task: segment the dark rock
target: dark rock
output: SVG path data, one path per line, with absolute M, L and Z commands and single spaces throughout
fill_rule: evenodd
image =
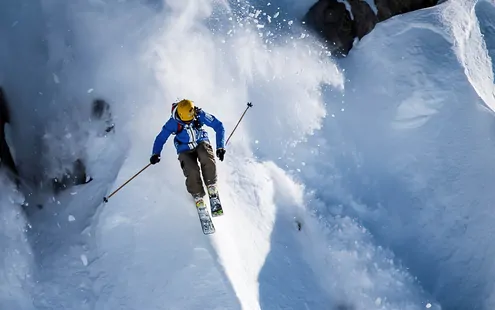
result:
M 86 166 L 81 158 L 77 158 L 70 168 L 66 169 L 64 173 L 58 177 L 52 179 L 52 188 L 55 194 L 77 185 L 87 184 L 94 179 L 87 174 Z M 113 133 L 115 131 L 115 127 L 112 116 L 110 104 L 106 101 L 102 99 L 95 99 L 92 103 L 90 120 L 98 133 L 98 135 L 105 135 L 109 133 Z
M 102 99 L 96 99 L 93 101 L 92 110 L 92 118 L 91 116 L 92 121 L 103 121 L 104 123 L 104 127 L 103 129 L 105 133 L 107 133 L 114 132 L 115 128 L 112 117 L 110 106 L 107 101 L 106 101 Z
M 7 167 L 12 174 L 18 184 L 18 171 L 13 158 L 9 147 L 6 140 L 5 131 L 5 124 L 10 123 L 10 119 L 9 106 L 4 91 L 0 86 L 0 167 L 3 166 Z
M 0 89 L 0 124 L 2 125 L 2 129 L 5 123 L 9 123 L 10 121 L 10 115 L 6 97 L 2 88 L 1 86 Z
M 64 190 L 77 185 L 86 184 L 92 181 L 92 178 L 87 175 L 86 169 L 85 165 L 81 159 L 78 159 L 74 162 L 71 170 L 67 170 L 65 174 L 59 178 L 54 178 L 52 181 L 52 185 L 54 193 L 57 194 Z
M 335 310 L 355 310 L 355 307 L 351 305 L 345 304 L 340 304 L 335 307 Z
M 322 35 L 328 42 L 331 46 L 332 51 L 343 54 L 352 48 L 352 38 L 355 37 L 355 31 L 351 17 L 344 4 L 336 1 L 337 0 L 320 0 L 313 6 L 309 10 L 304 19 L 304 21 L 309 27 L 314 29 Z
M 379 22 L 378 18 L 370 7 L 367 2 L 359 0 L 350 0 L 351 7 L 354 20 L 355 36 L 360 39 L 370 32 L 375 26 Z
M 97 119 L 102 119 L 104 114 L 109 111 L 110 108 L 108 103 L 104 100 L 100 99 L 96 99 L 93 101 L 92 110 L 92 116 Z
M 410 12 L 433 6 L 437 4 L 439 0 L 375 0 L 376 5 L 378 10 L 378 17 L 379 21 L 385 20 L 393 16 Z
M 342 0 L 345 4 L 336 0 L 320 0 L 312 6 L 304 17 L 304 21 L 307 26 L 322 36 L 329 44 L 330 50 L 337 56 L 346 56 L 351 49 L 355 39 L 360 39 L 372 31 L 376 24 L 393 16 L 433 6 L 439 3 L 439 0 L 368 0 L 374 1 L 377 11 L 377 15 L 365 0 Z
M 74 186 L 86 184 L 92 181 L 92 177 L 88 175 L 83 153 L 78 155 L 72 163 L 66 165 L 57 160 L 54 161 L 58 167 L 54 167 L 53 171 L 60 171 L 54 176 L 45 175 L 42 180 L 34 181 L 40 189 L 46 187 L 42 185 L 47 183 L 55 195 Z M 4 125 L 10 122 L 9 103 L 3 90 L 0 86 L 0 167 L 6 167 L 19 187 L 21 180 L 19 173 L 6 140 Z M 106 101 L 102 99 L 96 99 L 92 101 L 91 112 L 89 119 L 92 124 L 93 129 L 96 130 L 99 136 L 104 136 L 115 131 L 110 104 Z M 33 195 L 33 190 L 29 189 L 28 195 Z M 55 140 L 49 143 L 57 143 Z

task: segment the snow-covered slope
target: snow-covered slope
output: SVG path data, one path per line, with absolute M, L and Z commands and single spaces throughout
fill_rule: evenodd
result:
M 495 197 L 489 186 L 494 177 L 492 165 L 493 143 L 493 74 L 492 59 L 494 6 L 489 2 L 449 1 L 435 8 L 405 15 L 380 24 L 370 35 L 364 38 L 342 64 L 347 79 L 343 96 L 328 97 L 328 111 L 336 116 L 327 120 L 324 131 L 306 144 L 312 153 L 317 143 L 322 147 L 316 148 L 321 158 L 302 170 L 301 177 L 306 186 L 316 189 L 316 194 L 323 202 L 335 201 L 334 208 L 317 208 L 326 218 L 331 214 L 343 214 L 358 218 L 360 223 L 369 229 L 379 244 L 393 251 L 394 255 L 418 281 L 425 290 L 435 296 L 444 309 L 493 309 L 493 274 L 495 270 L 491 258 L 495 249 L 492 244 L 493 226 L 492 206 Z
M 34 126 L 13 126 L 16 159 L 27 176 L 35 178 L 56 156 L 83 156 L 95 181 L 70 190 L 29 213 L 27 228 L 15 202 L 11 184 L 0 189 L 2 262 L 0 283 L 10 291 L 0 293 L 0 308 L 33 309 L 438 309 L 490 309 L 493 302 L 489 207 L 492 194 L 485 185 L 493 178 L 488 161 L 492 148 L 489 129 L 493 126 L 491 107 L 492 4 L 455 1 L 388 20 L 359 42 L 348 58 L 336 64 L 310 36 L 295 25 L 304 12 L 294 11 L 294 1 L 250 4 L 233 2 L 168 0 L 164 1 L 73 1 L 63 5 L 49 1 L 6 1 L 0 11 L 0 39 L 10 43 L 0 46 L 0 81 L 14 103 L 14 119 Z M 154 138 L 169 115 L 171 102 L 185 96 L 223 120 L 229 134 L 249 100 L 254 104 L 228 146 L 225 162 L 218 162 L 220 191 L 226 214 L 215 220 L 216 235 L 203 236 L 171 142 L 165 146 L 160 164 L 150 167 L 104 204 L 101 199 L 146 165 Z M 116 134 L 98 138 L 89 128 L 86 118 L 91 100 L 100 95 L 110 101 L 116 124 Z M 44 133 L 49 153 L 39 159 L 37 143 Z M 303 223 L 300 232 L 294 219 Z
M 22 196 L 14 194 L 14 186 L 7 179 L 3 173 L 0 177 L 2 192 L 0 199 L 0 222 L 1 226 L 0 235 L 0 251 L 1 255 L 0 276 L 0 305 L 6 309 L 30 309 L 30 290 L 33 284 L 31 276 L 33 262 L 31 256 L 31 249 L 26 239 L 24 227 L 25 222 L 20 211 L 14 207 L 12 201 L 22 201 Z

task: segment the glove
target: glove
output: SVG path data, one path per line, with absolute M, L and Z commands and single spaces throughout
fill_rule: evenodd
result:
M 153 154 L 150 158 L 150 163 L 154 165 L 155 164 L 159 162 L 160 162 L 160 158 L 158 154 Z
M 217 148 L 216 154 L 217 156 L 220 160 L 221 161 L 225 160 L 224 159 L 225 151 L 226 153 L 225 149 L 221 148 L 219 148 L 218 150 Z

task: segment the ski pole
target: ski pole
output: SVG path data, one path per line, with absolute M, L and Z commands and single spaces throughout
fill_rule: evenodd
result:
M 227 145 L 231 137 L 237 128 L 239 124 L 243 118 L 249 108 L 253 106 L 254 105 L 250 102 L 247 103 L 247 107 L 246 109 L 240 118 L 233 130 L 229 136 L 225 144 L 226 145 Z
M 137 173 L 128 180 L 117 189 L 113 192 L 107 197 L 104 197 L 103 199 L 105 203 L 109 201 L 107 200 L 116 193 L 128 183 L 138 175 L 151 165 L 151 163 L 150 163 L 143 168 Z

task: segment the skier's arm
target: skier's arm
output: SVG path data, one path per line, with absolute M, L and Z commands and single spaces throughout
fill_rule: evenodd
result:
M 219 120 L 214 116 L 201 110 L 200 115 L 205 125 L 209 126 L 209 127 L 213 128 L 216 134 L 216 143 L 217 149 L 223 149 L 225 145 L 225 130 L 222 122 Z
M 153 155 L 160 155 L 164 145 L 168 139 L 170 135 L 174 132 L 175 127 L 174 126 L 174 121 L 173 119 L 169 119 L 162 128 L 160 132 L 156 137 L 153 145 L 152 152 Z

